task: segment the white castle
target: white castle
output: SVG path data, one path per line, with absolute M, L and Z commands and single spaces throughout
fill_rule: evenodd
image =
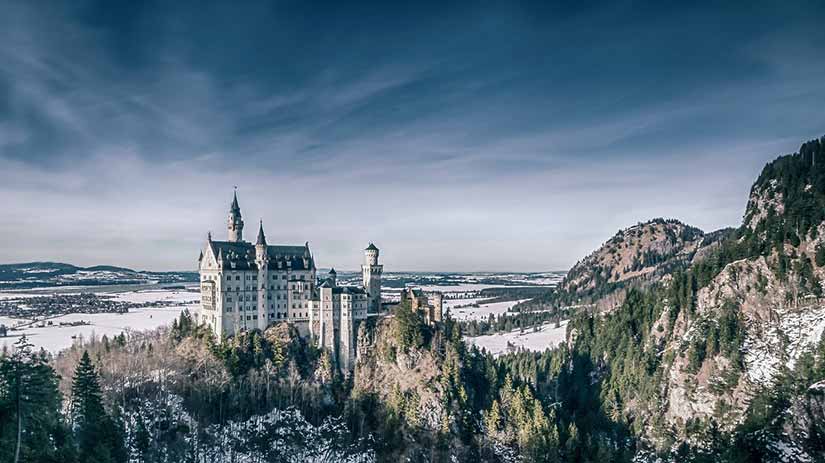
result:
M 318 347 L 329 349 L 340 368 L 348 370 L 353 367 L 355 359 L 355 336 L 359 324 L 370 316 L 377 316 L 381 310 L 381 280 L 383 266 L 378 263 L 379 250 L 372 242 L 365 250 L 365 261 L 362 266 L 363 286 L 338 286 L 334 268 L 325 278 L 317 279 L 315 262 L 308 243 L 302 246 L 282 245 L 268 245 L 261 221 L 255 245 L 243 240 L 244 223 L 235 193 L 229 212 L 227 241 L 213 241 L 210 233 L 199 258 L 199 267 L 201 290 L 201 307 L 196 317 L 198 322 L 209 326 L 218 337 L 230 336 L 245 330 L 263 330 L 276 323 L 287 322 L 295 325 L 302 336 L 309 336 Z

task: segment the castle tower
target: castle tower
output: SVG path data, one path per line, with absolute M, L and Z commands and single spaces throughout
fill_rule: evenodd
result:
M 333 267 L 328 274 L 327 281 L 331 282 L 330 283 L 333 287 L 337 286 L 337 273 Z
M 443 293 L 439 292 L 431 293 L 428 299 L 430 304 L 433 308 L 433 322 L 439 322 L 443 321 Z
M 228 241 L 233 242 L 239 242 L 243 241 L 243 231 L 244 223 L 241 216 L 241 212 L 238 203 L 236 191 L 233 198 L 228 219 Z
M 339 368 L 347 374 L 350 372 L 351 368 L 354 364 L 353 360 L 355 355 L 354 342 L 353 298 L 351 297 L 341 299 L 340 306 L 339 327 L 339 333 L 337 350 L 338 352 L 338 362 Z M 347 293 L 346 288 L 343 292 Z
M 269 258 L 267 250 L 267 245 L 261 220 L 255 247 L 256 253 L 256 264 L 258 268 L 257 293 L 257 328 L 261 330 L 265 330 L 268 324 L 268 290 L 267 292 L 268 276 Z
M 378 313 L 381 309 L 381 277 L 383 270 L 383 265 L 379 265 L 378 261 L 379 255 L 379 250 L 372 242 L 365 250 L 365 262 L 362 266 L 363 287 L 367 293 L 368 303 L 368 313 Z

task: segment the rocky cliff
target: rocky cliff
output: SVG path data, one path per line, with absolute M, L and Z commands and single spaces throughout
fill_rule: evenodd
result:
M 671 452 L 674 458 L 687 447 L 718 457 L 733 439 L 754 452 L 746 454 L 767 461 L 810 461 L 825 458 L 825 434 L 823 427 L 822 381 L 825 377 L 825 304 L 822 282 L 825 277 L 825 145 L 821 139 L 804 144 L 798 153 L 778 158 L 767 165 L 751 189 L 741 228 L 708 235 L 675 221 L 654 221 L 623 230 L 573 268 L 561 287 L 568 295 L 601 304 L 600 325 L 573 323 L 568 334 L 570 348 L 590 352 L 595 362 L 601 366 L 602 400 L 611 413 L 633 426 L 641 438 L 659 452 Z M 630 300 L 627 288 L 644 288 L 643 292 Z M 613 345 L 624 344 L 620 351 Z M 633 367 L 632 361 L 644 363 Z

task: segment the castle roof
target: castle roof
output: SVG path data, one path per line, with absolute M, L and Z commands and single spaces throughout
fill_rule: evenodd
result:
M 261 220 L 257 237 L 256 245 L 266 245 L 266 241 L 263 229 L 262 222 Z
M 371 242 L 370 242 L 368 247 L 364 250 L 371 250 L 378 251 L 378 248 Z
M 233 200 L 231 204 L 230 211 L 234 213 L 240 214 L 240 209 L 237 198 L 237 194 L 236 190 L 233 194 Z
M 257 270 L 256 254 L 255 245 L 245 241 L 236 242 L 228 241 L 210 241 L 214 254 L 219 256 L 225 268 L 237 270 Z M 266 249 L 269 260 L 268 266 L 269 270 L 281 270 L 289 268 L 293 270 L 311 270 L 315 268 L 315 264 L 306 246 L 278 245 L 267 245 Z

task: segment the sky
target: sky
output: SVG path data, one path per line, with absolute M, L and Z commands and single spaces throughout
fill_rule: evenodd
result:
M 804 141 L 825 135 L 825 2 L 752 2 L 745 8 L 729 2 L 277 2 L 155 2 L 0 0 L 0 263 L 49 260 L 85 265 L 106 264 L 153 270 L 194 270 L 208 231 L 223 240 L 234 185 L 246 224 L 245 238 L 253 241 L 261 219 L 270 245 L 309 243 L 319 266 L 356 270 L 368 242 L 376 242 L 387 271 L 537 271 L 566 269 L 622 228 L 656 217 L 673 217 L 707 231 L 740 224 L 750 187 L 766 161 L 797 150 Z

